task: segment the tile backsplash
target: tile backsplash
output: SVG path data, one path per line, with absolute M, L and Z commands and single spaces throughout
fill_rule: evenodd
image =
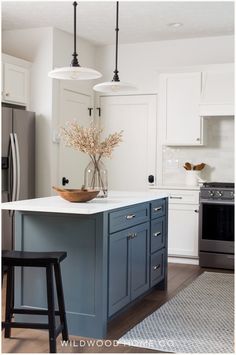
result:
M 209 118 L 205 118 L 206 140 L 206 145 L 201 147 L 175 147 L 163 146 L 162 156 L 163 158 L 163 185 L 185 185 L 185 170 L 183 166 L 186 161 L 195 164 L 203 162 L 207 164 L 205 168 L 200 172 L 200 176 L 203 180 L 210 181 L 225 181 L 230 182 L 234 181 L 234 121 L 233 117 L 213 117 Z

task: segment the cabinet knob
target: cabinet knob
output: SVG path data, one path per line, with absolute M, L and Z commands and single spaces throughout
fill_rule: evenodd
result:
M 200 141 L 200 138 L 196 138 L 196 141 Z
M 6 91 L 5 96 L 10 96 L 10 94 L 11 93 L 7 92 Z
M 159 263 L 157 266 L 156 264 L 153 268 L 153 270 L 158 270 L 159 269 L 161 265 Z
M 156 212 L 161 210 L 163 208 L 161 207 L 157 207 L 152 209 L 154 210 L 152 211 Z
M 195 208 L 194 212 L 197 213 L 200 211 L 196 209 Z
M 132 215 L 127 215 L 126 218 L 128 220 L 135 218 L 135 214 L 130 214 Z
M 161 233 L 160 231 L 158 232 L 153 233 L 153 237 L 156 237 L 162 234 Z
M 128 236 L 129 239 L 135 239 L 133 238 L 137 237 L 137 233 L 129 233 Z

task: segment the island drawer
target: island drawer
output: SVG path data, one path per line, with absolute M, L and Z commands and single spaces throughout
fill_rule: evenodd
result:
M 147 221 L 149 220 L 149 205 L 148 203 L 145 203 L 134 206 L 109 213 L 109 232 L 112 233 L 119 231 Z
M 151 253 L 152 253 L 164 247 L 166 243 L 166 228 L 165 217 L 161 217 L 157 219 L 151 221 Z
M 163 249 L 151 255 L 151 263 L 150 282 L 150 286 L 152 287 L 157 284 L 164 278 L 164 265 L 165 249 Z
M 160 217 L 165 215 L 166 211 L 166 200 L 164 199 L 160 199 L 162 200 L 157 200 L 152 202 L 151 205 L 151 217 L 152 219 Z

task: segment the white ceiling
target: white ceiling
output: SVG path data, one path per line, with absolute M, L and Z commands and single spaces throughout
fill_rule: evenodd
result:
M 203 1 L 186 2 L 152 1 L 120 1 L 120 26 L 119 39 L 120 43 L 129 43 L 187 38 L 198 37 L 203 37 L 233 34 L 234 28 L 234 3 L 231 1 L 227 2 L 223 1 Z M 68 32 L 72 33 L 73 29 L 73 12 L 72 1 L 63 2 L 41 1 L 42 2 L 34 1 L 2 1 L 2 26 L 4 30 L 23 29 L 27 28 L 52 26 Z M 115 34 L 114 30 L 115 26 L 115 1 L 110 1 L 106 2 L 102 1 L 85 1 L 78 3 L 77 11 L 78 17 L 78 35 L 83 38 L 97 45 L 111 44 L 114 43 Z M 179 22 L 184 25 L 176 29 L 167 25 L 174 22 Z

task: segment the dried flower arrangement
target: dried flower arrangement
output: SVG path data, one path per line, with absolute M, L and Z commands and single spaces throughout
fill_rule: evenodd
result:
M 115 147 L 119 145 L 122 140 L 123 131 L 113 133 L 103 140 L 101 138 L 101 134 L 103 130 L 97 127 L 95 123 L 92 121 L 89 127 L 84 127 L 80 125 L 77 121 L 71 121 L 67 122 L 65 127 L 61 128 L 61 135 L 66 145 L 67 146 L 73 148 L 89 155 L 93 163 L 95 168 L 95 172 L 98 171 L 100 181 L 102 187 L 103 184 L 99 169 L 99 163 L 102 157 L 111 158 L 112 153 Z M 94 177 L 94 184 L 95 182 L 95 175 Z
M 61 135 L 65 142 L 66 146 L 71 147 L 82 152 L 86 153 L 90 156 L 92 160 L 97 161 L 104 157 L 110 158 L 115 147 L 119 145 L 122 140 L 123 131 L 117 132 L 111 134 L 105 139 L 101 142 L 101 134 L 103 130 L 98 128 L 92 121 L 91 125 L 88 127 L 84 127 L 80 125 L 77 121 L 66 122 L 66 127 L 61 128 Z

